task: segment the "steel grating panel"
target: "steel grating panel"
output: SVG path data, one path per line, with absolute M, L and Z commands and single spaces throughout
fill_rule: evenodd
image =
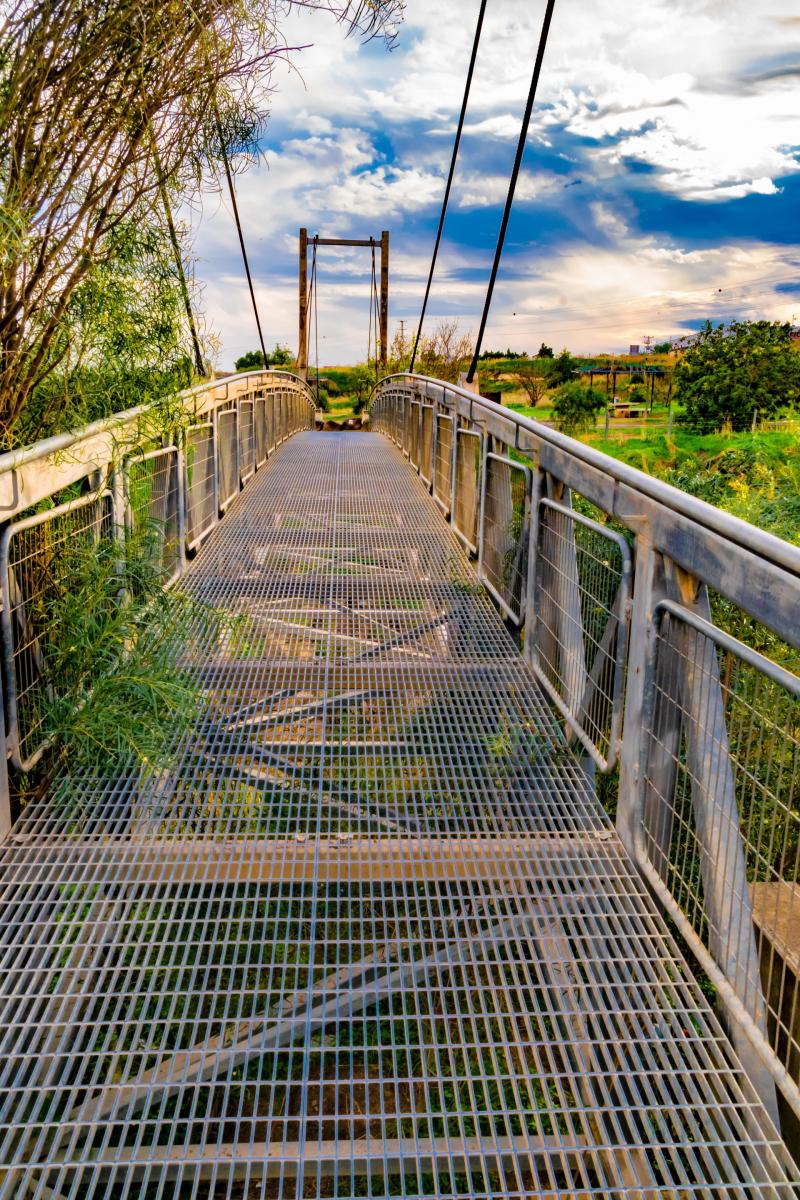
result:
M 235 501 L 180 585 L 236 617 L 216 632 L 187 628 L 180 656 L 202 682 L 207 700 L 201 722 L 173 748 L 170 769 L 107 782 L 87 780 L 79 809 L 44 801 L 26 809 L 4 850 L 0 966 L 3 1050 L 0 1071 L 0 1197 L 466 1196 L 795 1197 L 798 1179 L 698 985 L 693 980 L 463 550 L 399 449 L 377 435 L 303 433 L 288 442 Z

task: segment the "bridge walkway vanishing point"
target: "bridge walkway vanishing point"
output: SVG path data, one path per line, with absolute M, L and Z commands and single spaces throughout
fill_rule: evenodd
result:
M 4 1056 L 0 1062 L 0 1197 L 547 1196 L 664 1198 L 797 1196 L 797 1176 L 780 1139 L 557 721 L 462 547 L 401 451 L 385 437 L 304 432 L 285 444 L 236 500 L 180 583 L 181 589 L 237 618 L 217 630 L 187 629 L 179 657 L 204 686 L 204 715 L 161 771 L 86 783 L 81 810 L 66 812 L 47 800 L 26 809 L 3 848 L 2 989 Z

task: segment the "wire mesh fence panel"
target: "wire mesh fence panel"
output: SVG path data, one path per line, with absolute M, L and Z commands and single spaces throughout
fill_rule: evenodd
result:
M 688 610 L 664 601 L 654 613 L 656 635 L 648 682 L 649 705 L 645 715 L 645 753 L 640 851 L 687 922 L 692 949 L 705 948 L 795 1083 L 800 1082 L 800 738 L 800 678 Z
M 603 772 L 611 769 L 617 760 L 620 735 L 631 572 L 630 550 L 623 536 L 559 503 L 540 499 L 533 605 L 533 629 L 528 630 L 526 643 L 531 663 L 548 694 L 566 720 L 571 731 Z
M 217 422 L 218 503 L 220 511 L 224 512 L 240 489 L 240 482 L 238 460 L 238 417 L 235 407 L 218 411 Z
M 51 510 L 6 526 L 0 541 L 0 578 L 3 590 L 2 627 L 4 684 L 10 756 L 15 767 L 26 772 L 38 761 L 46 745 L 47 714 L 65 693 L 62 658 L 71 652 L 63 642 L 72 627 L 74 616 L 69 601 L 100 574 L 100 560 L 103 556 L 106 570 L 115 572 L 119 589 L 124 583 L 116 557 L 110 561 L 105 552 L 113 545 L 112 502 L 107 492 L 66 503 Z
M 452 505 L 453 445 L 453 435 L 454 421 L 452 417 L 438 412 L 436 418 L 436 446 L 434 470 L 433 491 L 434 498 L 443 510 L 445 515 L 449 516 Z
M 405 455 L 411 460 L 412 442 L 413 435 L 412 416 L 412 401 L 408 396 L 404 396 L 402 402 L 403 409 L 402 416 L 402 447 Z
M 267 442 L 267 450 L 270 454 L 276 449 L 277 439 L 276 407 L 277 403 L 276 394 L 270 393 L 266 399 Z
M 195 549 L 215 524 L 218 518 L 218 509 L 216 495 L 216 468 L 213 424 L 208 422 L 188 428 L 186 439 L 186 522 L 187 550 Z
M 478 554 L 478 524 L 479 518 L 481 461 L 483 450 L 483 436 L 476 431 L 463 429 L 459 426 L 456 431 L 452 524 L 454 529 L 471 553 Z
M 255 400 L 254 416 L 255 426 L 255 453 L 256 467 L 261 467 L 266 460 L 268 452 L 267 409 L 267 399 L 263 396 L 257 396 Z
M 276 399 L 277 405 L 276 407 L 277 419 L 278 442 L 281 443 L 285 441 L 287 436 L 287 399 L 285 391 L 280 391 L 277 395 Z
M 255 473 L 255 421 L 254 402 L 250 400 L 240 400 L 238 406 L 239 444 L 239 465 L 240 481 L 243 486 Z
M 434 410 L 431 404 L 421 404 L 420 408 L 419 451 L 419 470 L 421 479 L 430 487 L 432 483 L 434 455 Z
M 419 471 L 420 449 L 420 417 L 421 403 L 417 401 L 411 401 L 409 416 L 409 460 L 414 467 Z
M 479 576 L 509 618 L 518 626 L 522 624 L 525 613 L 530 525 L 531 470 L 497 454 L 488 454 L 485 458 L 479 546 Z
M 179 461 L 177 447 L 171 446 L 127 461 L 124 472 L 129 535 L 133 542 L 133 553 L 143 558 L 162 576 L 165 582 L 172 582 L 180 572 L 182 559 L 180 541 L 179 506 Z

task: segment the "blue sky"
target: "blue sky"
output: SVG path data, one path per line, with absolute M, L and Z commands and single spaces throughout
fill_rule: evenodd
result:
M 548 50 L 485 345 L 536 350 L 541 340 L 579 352 L 618 351 L 650 334 L 659 340 L 697 326 L 704 318 L 759 317 L 800 320 L 800 28 L 796 0 L 636 0 L 557 0 Z M 267 341 L 297 342 L 297 234 L 300 224 L 327 237 L 391 234 L 390 330 L 417 321 L 478 7 L 477 0 L 408 0 L 397 48 L 388 54 L 379 43 L 360 45 L 323 12 L 294 12 L 281 25 L 288 44 L 307 47 L 292 55 L 293 70 L 277 65 L 262 163 L 237 178 L 237 188 Z M 490 0 L 470 107 L 429 313 L 432 327 L 441 317 L 457 317 L 463 330 L 476 330 L 538 36 L 544 0 Z M 207 326 L 219 336 L 221 367 L 257 343 L 233 225 L 224 197 L 209 194 L 194 218 L 197 280 L 202 283 Z M 320 358 L 328 364 L 363 360 L 367 350 L 369 252 L 327 250 L 319 263 Z

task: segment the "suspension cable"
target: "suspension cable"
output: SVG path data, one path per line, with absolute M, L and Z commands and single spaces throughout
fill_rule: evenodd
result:
M 213 103 L 215 121 L 233 212 L 254 315 L 265 368 L 267 364 L 267 356 L 250 269 L 237 202 L 233 178 L 225 145 L 219 109 L 215 99 Z
M 168 190 L 168 182 L 164 172 L 151 122 L 150 129 L 150 136 L 160 198 L 163 207 L 177 272 L 182 297 L 193 347 L 196 371 L 201 379 L 206 372 L 186 275 L 180 245 L 174 220 Z
M 413 372 L 438 254 L 460 145 L 474 70 L 486 7 L 486 0 L 481 0 L 463 98 L 443 200 L 420 318 L 409 367 L 409 372 Z
M 512 171 L 502 220 L 497 242 L 493 264 L 488 286 L 479 330 L 472 359 L 467 376 L 467 382 L 472 383 L 475 373 L 488 318 L 492 298 L 515 192 L 516 186 L 527 138 L 529 126 L 546 47 L 555 0 L 547 0 L 535 63 Z

